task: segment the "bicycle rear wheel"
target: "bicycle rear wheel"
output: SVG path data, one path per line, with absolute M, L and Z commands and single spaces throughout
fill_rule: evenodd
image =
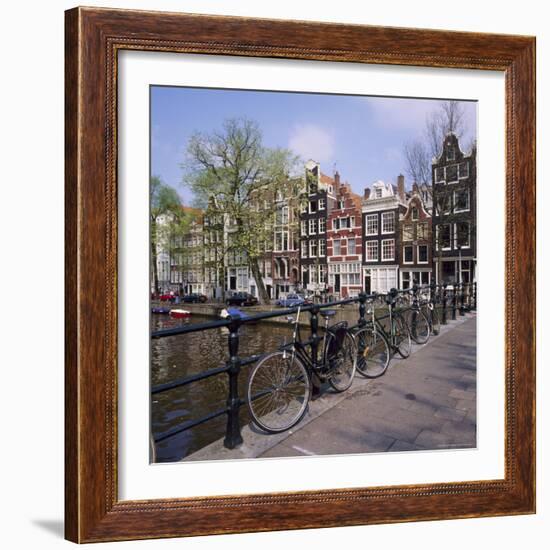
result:
M 311 381 L 305 366 L 297 357 L 290 353 L 281 351 L 270 354 L 262 359 L 252 370 L 249 377 L 247 391 L 247 399 L 249 412 L 254 423 L 263 430 L 269 433 L 279 433 L 289 429 L 300 421 L 306 412 L 311 392 Z
M 411 335 L 407 324 L 401 315 L 397 317 L 394 317 L 392 324 L 393 324 L 394 346 L 397 351 L 402 358 L 406 358 L 410 355 L 411 349 Z
M 410 320 L 409 325 L 411 336 L 417 344 L 424 344 L 428 341 L 430 334 L 430 324 L 427 317 L 421 310 L 419 311 L 412 310 L 410 313 Z
M 355 343 L 347 328 L 344 335 L 338 343 L 338 338 L 333 334 L 328 332 L 326 336 L 325 353 L 325 364 L 329 365 L 330 371 L 329 383 L 334 390 L 338 392 L 346 391 L 352 384 L 356 369 L 357 357 Z
M 385 337 L 375 328 L 366 327 L 359 330 L 355 335 L 355 341 L 357 349 L 357 369 L 361 374 L 367 378 L 376 378 L 383 375 L 386 371 L 389 365 L 390 359 L 390 347 Z

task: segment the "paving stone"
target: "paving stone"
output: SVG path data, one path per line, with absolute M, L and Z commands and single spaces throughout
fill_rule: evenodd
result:
M 445 407 L 441 407 L 435 412 L 434 416 L 444 419 L 456 421 L 461 421 L 465 417 L 466 413 L 465 411 L 461 411 L 456 409 Z
M 431 450 L 449 448 L 454 444 L 454 438 L 451 434 L 447 433 L 436 432 L 431 430 L 423 430 L 414 441 L 415 444 Z
M 456 398 L 458 400 L 475 400 L 476 398 L 476 392 L 472 390 L 467 391 L 454 389 L 449 393 L 450 397 Z

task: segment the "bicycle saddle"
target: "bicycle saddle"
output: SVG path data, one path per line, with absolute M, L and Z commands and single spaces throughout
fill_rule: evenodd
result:
M 336 310 L 332 310 L 328 309 L 330 310 L 321 310 L 320 313 L 323 317 L 328 318 L 332 317 L 332 316 L 336 315 Z

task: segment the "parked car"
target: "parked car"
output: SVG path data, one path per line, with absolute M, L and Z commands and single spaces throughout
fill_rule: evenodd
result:
M 251 294 L 247 292 L 234 292 L 230 297 L 226 299 L 226 305 L 248 306 L 257 305 L 259 300 Z
M 190 293 L 192 294 L 184 295 L 182 299 L 183 302 L 192 303 L 205 303 L 207 300 L 207 296 L 199 293 Z
M 159 296 L 160 301 L 163 302 L 171 302 L 173 303 L 176 299 L 176 295 L 167 293 L 169 294 L 163 294 Z
M 276 301 L 276 305 L 287 308 L 295 307 L 307 304 L 311 302 L 302 296 L 297 294 L 287 294 L 286 298 L 282 298 Z

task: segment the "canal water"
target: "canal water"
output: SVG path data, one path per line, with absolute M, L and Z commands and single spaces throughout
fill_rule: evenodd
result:
M 151 386 L 161 384 L 221 366 L 228 359 L 228 332 L 225 327 L 151 341 Z M 152 428 L 154 437 L 185 422 L 197 419 L 226 406 L 228 390 L 228 375 L 223 373 L 198 382 L 152 396 Z M 225 436 L 227 416 L 223 415 L 166 440 L 156 445 L 157 462 L 171 462 L 180 460 L 197 450 Z M 264 323 L 253 325 L 244 325 L 240 330 L 239 356 L 245 356 L 276 350 L 285 339 L 290 340 L 292 327 L 285 324 Z M 165 315 L 152 315 L 152 330 L 167 328 L 193 323 L 213 321 L 212 317 L 194 315 L 188 320 L 173 319 Z M 245 397 L 248 374 L 253 365 L 242 367 L 239 379 L 240 398 Z M 242 427 L 249 422 L 247 407 L 242 405 L 240 413 Z

